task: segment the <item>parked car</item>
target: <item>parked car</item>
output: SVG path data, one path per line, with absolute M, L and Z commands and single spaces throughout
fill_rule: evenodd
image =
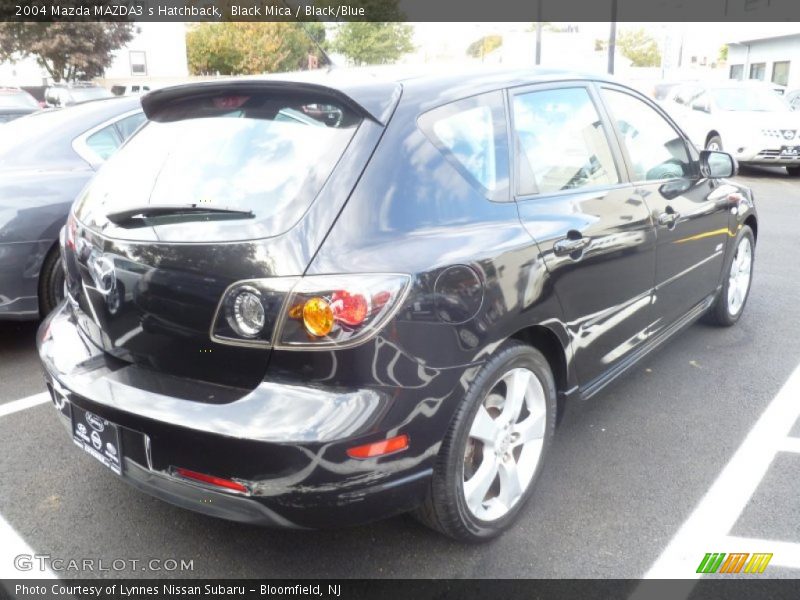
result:
M 70 206 L 81 189 L 103 163 L 144 120 L 144 115 L 138 98 L 99 101 L 56 111 L 42 111 L 3 125 L 0 137 L 0 282 L 0 319 L 36 319 L 50 311 L 63 296 L 63 271 L 59 257 L 57 237 L 66 220 Z
M 151 91 L 149 84 L 120 84 L 118 85 L 113 85 L 110 90 L 112 94 L 117 96 L 140 95 Z
M 141 100 L 150 122 L 112 158 L 76 201 L 63 234 L 67 298 L 39 328 L 38 348 L 54 403 L 73 440 L 136 488 L 188 509 L 247 523 L 288 527 L 322 527 L 353 524 L 412 510 L 424 523 L 459 540 L 486 540 L 509 527 L 529 498 L 554 434 L 560 404 L 592 396 L 701 315 L 723 326 L 739 320 L 748 295 L 758 226 L 751 191 L 728 180 L 736 166 L 729 154 L 697 150 L 660 107 L 636 91 L 603 78 L 559 71 L 511 71 L 402 78 L 384 70 L 372 76 L 335 70 L 330 73 L 199 83 L 154 91 Z M 324 128 L 286 114 L 318 119 Z
M 45 101 L 48 107 L 56 107 L 60 108 L 94 100 L 110 98 L 114 96 L 110 91 L 102 87 L 91 84 L 76 83 L 68 85 L 56 85 L 49 87 L 45 90 Z
M 8 87 L 0 87 L 0 123 L 5 123 L 28 114 L 38 111 L 40 108 L 35 99 L 28 93 L 18 88 Z
M 793 112 L 785 99 L 775 93 L 770 85 L 760 82 L 721 81 L 712 83 L 695 82 L 677 87 L 665 106 L 699 148 L 729 151 L 739 163 L 779 166 L 785 166 L 791 176 L 800 176 L 800 115 Z

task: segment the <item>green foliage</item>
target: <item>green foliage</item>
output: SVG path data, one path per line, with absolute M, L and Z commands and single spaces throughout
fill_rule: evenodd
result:
M 624 56 L 631 60 L 633 66 L 640 67 L 646 67 L 659 66 L 661 62 L 661 55 L 658 42 L 650 35 L 642 29 L 622 31 L 617 38 L 616 44 Z
M 89 79 L 102 75 L 105 69 L 111 65 L 114 51 L 122 47 L 132 39 L 135 27 L 130 23 L 72 22 L 1 22 L 0 27 L 0 61 L 14 60 L 32 56 L 49 74 L 55 82 Z
M 718 55 L 718 61 L 721 62 L 727 62 L 728 58 L 728 50 L 729 48 L 727 44 L 725 44 L 720 47 Z
M 226 75 L 238 75 L 288 71 L 306 68 L 309 54 L 319 55 L 319 51 L 310 38 L 320 43 L 324 42 L 325 34 L 324 26 L 319 23 L 275 22 L 225 22 L 198 24 L 191 28 L 186 38 L 189 69 L 192 74 L 218 73 Z
M 358 22 L 353 21 L 343 23 L 338 26 L 336 36 L 331 42 L 330 47 L 332 51 L 342 54 L 357 65 L 374 64 L 386 64 L 394 62 L 402 56 L 413 51 L 414 47 L 412 42 L 413 30 L 411 26 L 403 23 L 389 22 Z
M 502 45 L 502 37 L 499 35 L 487 35 L 475 41 L 468 46 L 466 53 L 473 58 L 481 58 L 492 51 L 498 48 Z

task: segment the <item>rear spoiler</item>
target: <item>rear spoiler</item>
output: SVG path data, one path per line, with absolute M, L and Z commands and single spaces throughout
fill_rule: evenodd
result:
M 164 88 L 152 91 L 142 97 L 141 104 L 148 119 L 157 121 L 159 112 L 176 102 L 194 98 L 202 98 L 221 94 L 262 92 L 267 90 L 314 93 L 335 99 L 363 116 L 381 125 L 386 125 L 400 97 L 401 87 L 398 83 L 373 83 L 349 86 L 341 89 L 304 81 L 261 79 L 249 79 L 243 78 L 193 83 Z

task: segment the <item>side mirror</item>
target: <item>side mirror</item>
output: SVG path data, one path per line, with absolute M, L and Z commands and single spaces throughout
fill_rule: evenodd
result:
M 735 159 L 729 153 L 715 151 L 703 150 L 700 154 L 700 172 L 703 177 L 714 179 L 731 177 L 737 174 L 738 170 L 738 165 Z

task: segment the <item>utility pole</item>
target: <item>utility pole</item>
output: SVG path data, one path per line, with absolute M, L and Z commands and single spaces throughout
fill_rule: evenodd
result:
M 541 63 L 541 47 L 542 25 L 542 0 L 537 0 L 537 12 L 536 35 L 535 60 L 535 65 L 539 66 Z
M 608 46 L 608 74 L 614 75 L 614 60 L 615 56 L 616 34 L 617 8 L 617 0 L 611 0 L 611 15 L 610 30 Z

